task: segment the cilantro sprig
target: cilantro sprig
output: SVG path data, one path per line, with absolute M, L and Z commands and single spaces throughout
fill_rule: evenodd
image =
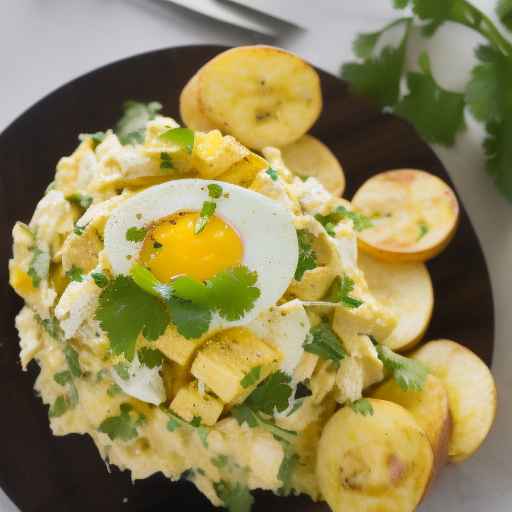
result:
M 403 356 L 394 352 L 386 346 L 381 345 L 377 345 L 377 353 L 385 368 L 390 371 L 394 379 L 402 390 L 422 391 L 429 372 L 428 368 L 420 362 Z
M 352 220 L 354 228 L 356 231 L 360 232 L 373 226 L 371 220 L 363 214 L 349 210 L 343 206 L 337 206 L 334 211 L 326 215 L 317 214 L 315 217 L 324 227 L 329 235 L 333 237 L 335 236 L 334 227 L 343 219 L 348 219 Z
M 334 332 L 327 322 L 324 321 L 319 324 L 311 328 L 304 344 L 304 351 L 318 355 L 321 359 L 332 361 L 335 366 L 339 367 L 340 361 L 345 358 L 347 354 L 343 347 L 342 342 L 338 336 Z
M 318 265 L 316 254 L 313 248 L 314 236 L 306 230 L 297 230 L 297 235 L 299 251 L 299 254 L 297 266 L 294 277 L 296 281 L 300 281 L 307 270 L 311 270 L 317 267 Z
M 355 298 L 350 295 L 354 289 L 355 285 L 354 281 L 349 276 L 337 276 L 334 280 L 327 294 L 326 299 L 329 302 L 338 302 L 350 309 L 354 309 L 359 307 L 363 304 L 362 300 Z
M 373 406 L 369 400 L 365 398 L 360 399 L 350 403 L 350 406 L 353 411 L 364 416 L 370 416 L 374 414 Z
M 99 425 L 98 430 L 103 433 L 107 434 L 111 441 L 118 439 L 124 441 L 129 441 L 135 439 L 138 435 L 138 427 L 142 425 L 145 421 L 145 416 L 134 411 L 132 406 L 128 403 L 124 403 L 120 405 L 120 414 L 116 416 L 108 417 Z
M 486 136 L 484 143 L 487 170 L 498 188 L 508 200 L 512 202 L 512 153 L 508 148 L 508 141 L 512 135 L 512 101 L 508 92 L 512 86 L 512 43 L 486 14 L 466 0 L 394 0 L 394 6 L 399 10 L 411 5 L 413 17 L 401 18 L 378 31 L 359 35 L 354 42 L 354 52 L 360 61 L 345 64 L 342 69 L 342 76 L 349 81 L 355 92 L 369 96 L 381 106 L 392 110 L 398 115 L 410 121 L 428 142 L 452 146 L 457 135 L 465 129 L 464 115 L 468 109 L 477 120 L 485 124 Z M 428 55 L 424 51 L 419 58 L 419 71 L 405 72 L 405 55 L 413 24 L 419 24 L 425 37 L 431 35 L 445 22 L 460 24 L 480 34 L 487 42 L 476 50 L 477 62 L 463 93 L 448 90 L 439 85 L 432 73 Z M 403 25 L 404 31 L 398 46 L 385 46 L 376 54 L 377 44 L 384 33 L 398 25 Z M 512 3 L 508 0 L 500 0 L 496 5 L 497 14 L 507 28 L 512 30 Z M 405 74 L 409 92 L 400 94 L 400 80 Z

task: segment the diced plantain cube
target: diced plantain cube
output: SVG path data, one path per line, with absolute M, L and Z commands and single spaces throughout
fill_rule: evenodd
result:
M 180 335 L 173 325 L 169 325 L 163 335 L 155 342 L 158 349 L 169 359 L 183 366 L 188 365 L 196 352 L 203 343 L 205 338 L 192 339 L 188 339 Z
M 254 153 L 251 153 L 232 165 L 227 171 L 220 175 L 217 179 L 245 187 L 249 187 L 253 181 L 258 172 L 268 167 L 268 164 L 265 159 Z
M 241 328 L 233 328 L 217 334 L 208 340 L 198 354 L 192 365 L 191 373 L 199 380 L 203 382 L 225 403 L 231 403 L 250 392 L 250 387 L 245 388 L 241 385 L 241 381 L 253 368 L 260 367 L 259 378 L 252 387 L 262 380 L 277 368 L 278 364 L 282 357 L 280 352 L 257 337 L 249 330 Z
M 215 424 L 223 411 L 223 403 L 217 398 L 205 392 L 201 393 L 198 388 L 198 383 L 195 381 L 190 383 L 185 387 L 181 387 L 170 406 L 171 410 L 186 421 L 190 421 L 195 417 L 200 417 L 202 424 L 210 426 Z

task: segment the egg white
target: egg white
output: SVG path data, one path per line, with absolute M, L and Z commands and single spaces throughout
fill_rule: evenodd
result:
M 260 296 L 256 301 L 253 308 L 239 320 L 230 322 L 216 315 L 212 319 L 210 330 L 246 324 L 257 316 L 262 311 L 275 304 L 287 289 L 294 275 L 298 259 L 298 245 L 296 232 L 291 213 L 279 204 L 260 194 L 229 183 L 195 179 L 182 179 L 168 182 L 149 188 L 126 201 L 115 210 L 107 222 L 104 235 L 105 249 L 113 270 L 114 274 L 128 274 L 140 251 L 143 242 L 131 242 L 126 240 L 126 231 L 132 227 L 141 228 L 182 211 L 200 211 L 204 201 L 211 200 L 208 195 L 208 185 L 215 183 L 222 187 L 223 195 L 215 201 L 217 205 L 215 214 L 221 218 L 236 230 L 243 243 L 243 259 L 242 264 L 257 272 L 258 277 L 256 285 L 260 291 Z

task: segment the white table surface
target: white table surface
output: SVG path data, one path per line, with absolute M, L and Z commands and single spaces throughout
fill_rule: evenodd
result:
M 262 36 L 241 30 L 156 0 L 0 0 L 0 131 L 36 101 L 67 81 L 106 63 L 138 53 L 169 46 L 203 43 L 235 45 L 272 41 Z M 508 346 L 512 330 L 512 282 L 510 268 L 512 252 L 512 207 L 497 192 L 485 172 L 480 130 L 471 124 L 470 131 L 459 138 L 454 149 L 435 148 L 453 179 L 478 233 L 491 272 L 496 316 L 496 347 L 494 368 L 499 390 L 499 407 L 496 425 L 484 446 L 471 460 L 460 466 L 449 466 L 420 511 L 506 512 L 512 509 L 512 401 L 510 391 L 512 387 L 512 352 Z M 351 58 L 351 41 L 356 31 L 378 28 L 393 15 L 389 0 L 318 0 L 311 2 L 292 0 L 246 0 L 254 5 L 264 5 L 307 27 L 307 31 L 287 31 L 274 43 L 299 53 L 316 65 L 334 73 L 338 72 L 340 63 Z M 429 43 L 434 61 L 434 73 L 445 86 L 457 88 L 463 85 L 472 61 L 472 48 L 478 39 L 463 28 L 446 27 Z M 17 510 L 0 491 L 0 512 L 9 512 Z M 491 13 L 493 0 L 474 0 L 475 3 Z M 471 263 L 461 254 L 461 261 L 471 272 Z

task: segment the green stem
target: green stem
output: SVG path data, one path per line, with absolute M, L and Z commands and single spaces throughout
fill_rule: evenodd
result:
M 484 36 L 494 47 L 507 56 L 512 56 L 512 45 L 501 33 L 496 26 L 488 16 L 480 10 L 465 0 L 459 4 L 457 3 L 450 17 L 451 21 L 457 22 L 478 32 Z

